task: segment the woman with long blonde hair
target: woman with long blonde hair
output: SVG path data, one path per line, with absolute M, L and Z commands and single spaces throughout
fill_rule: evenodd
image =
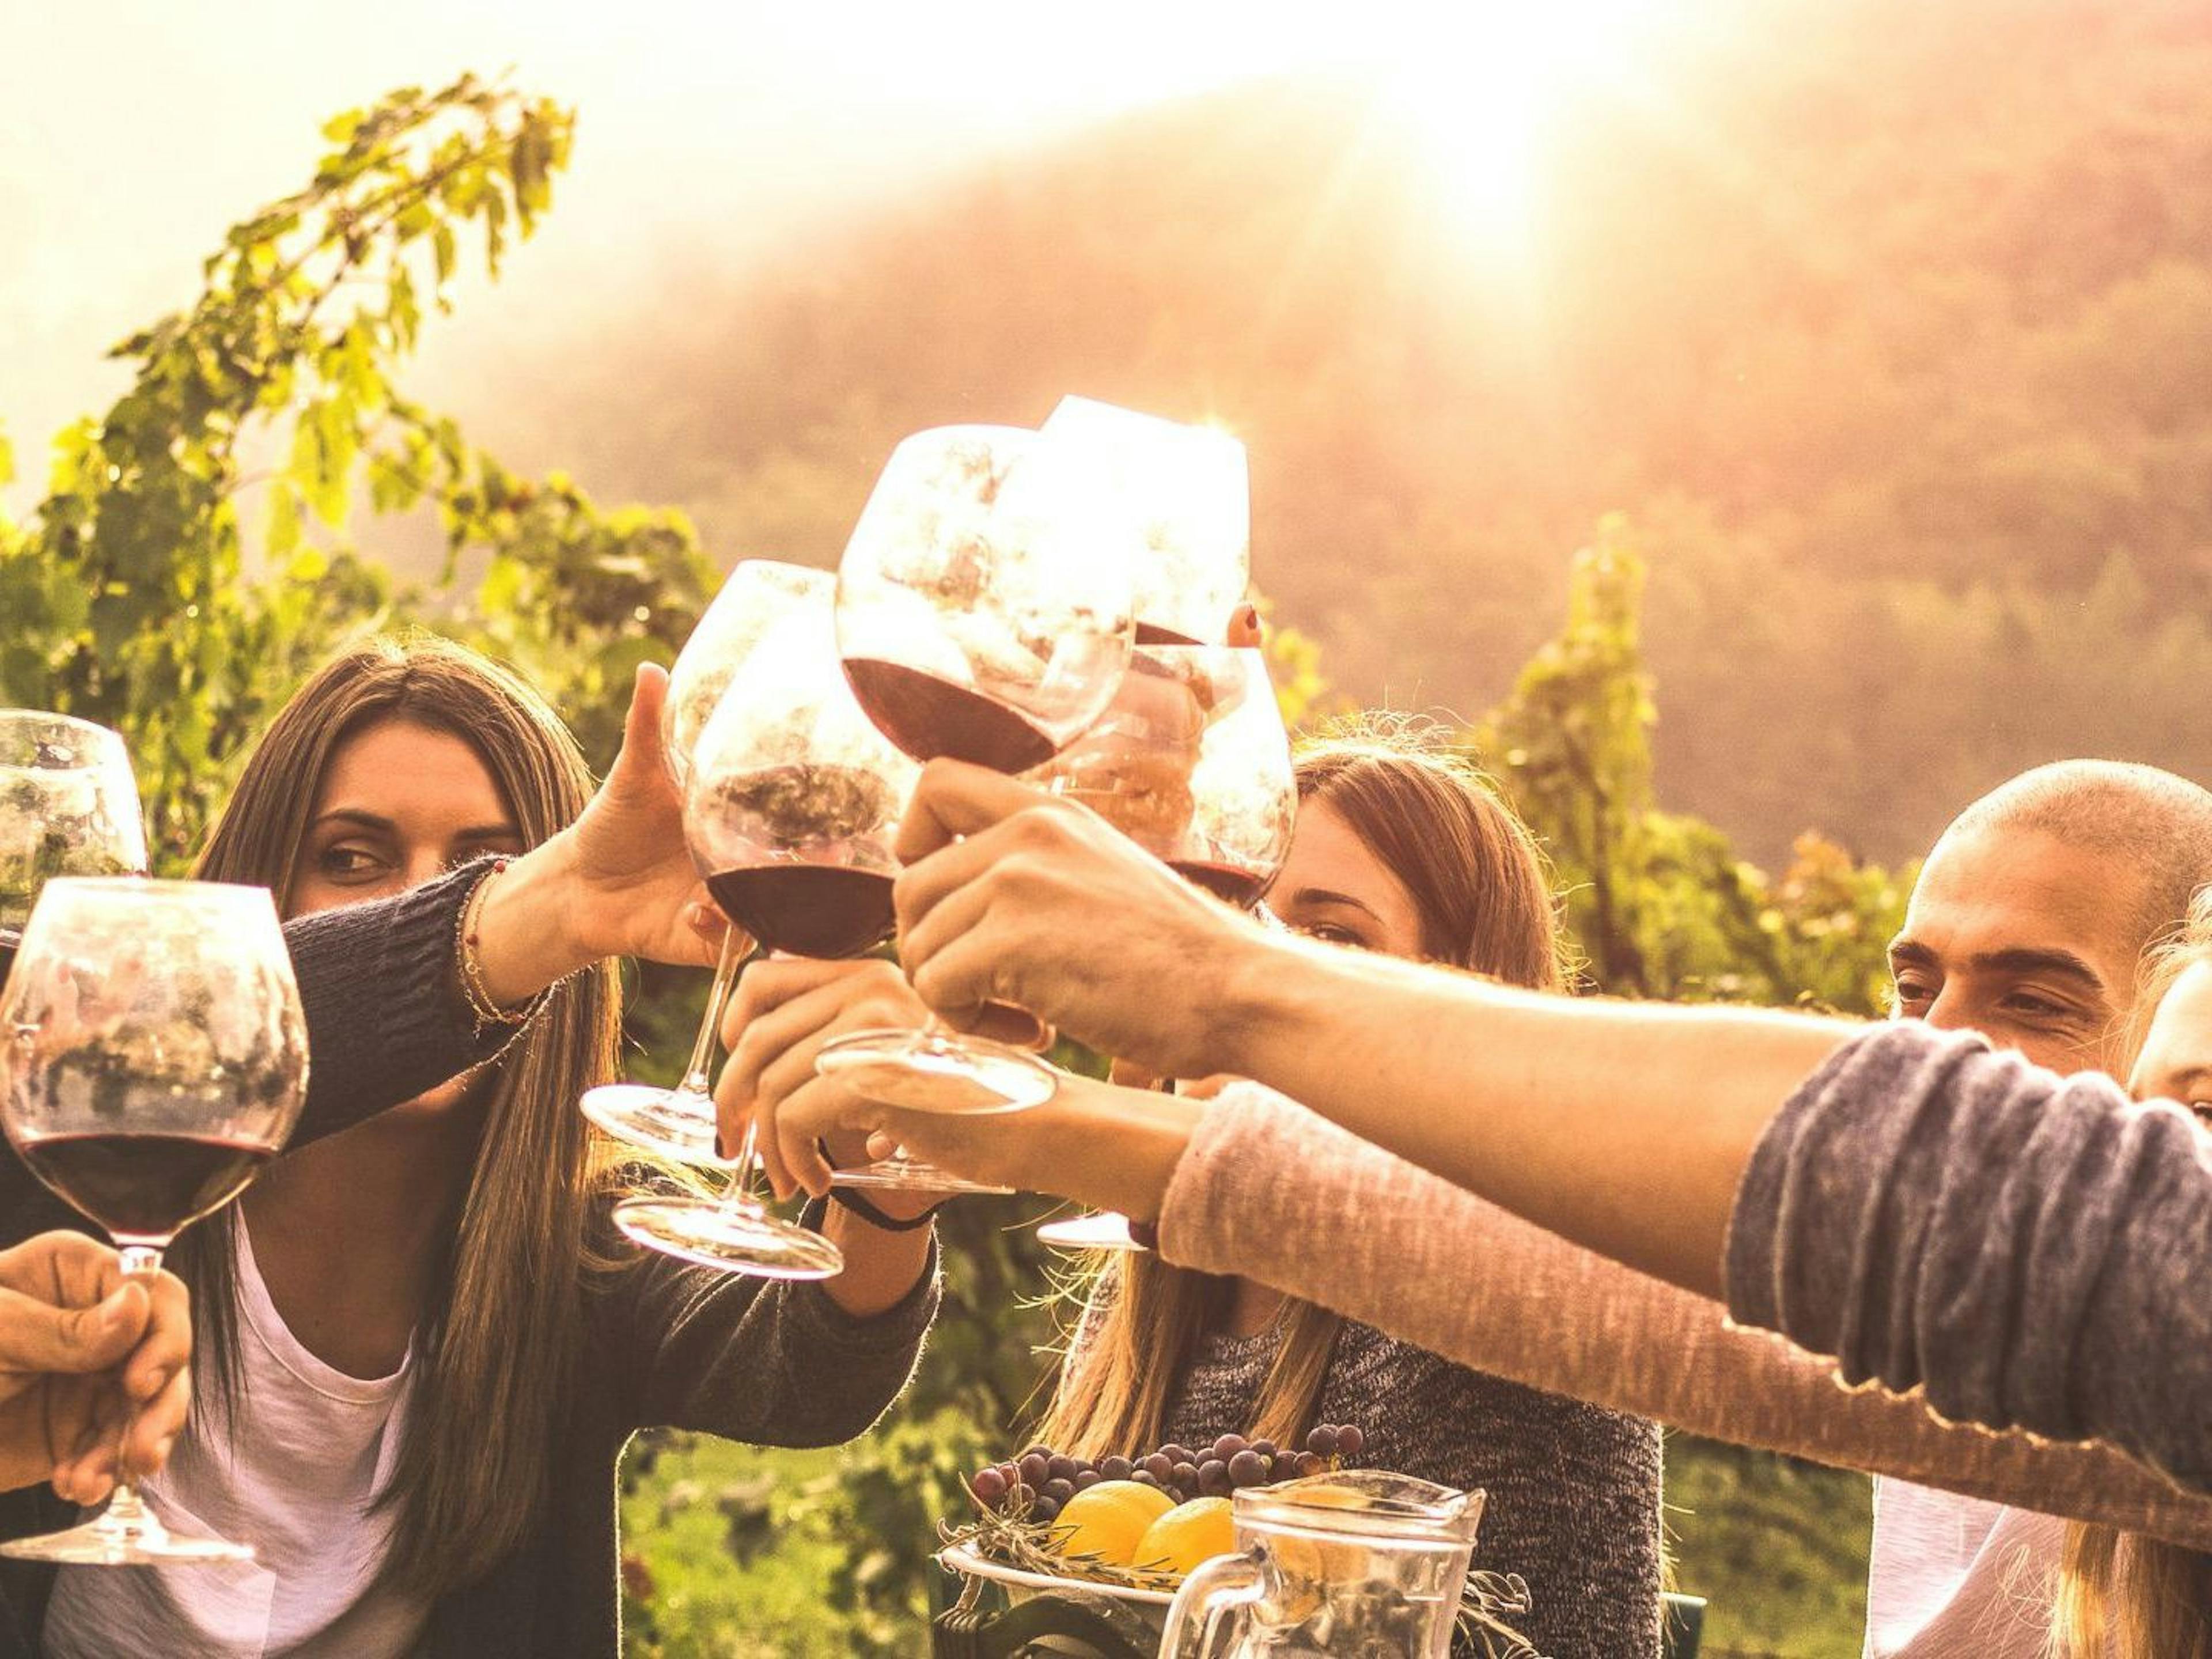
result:
M 1212 1277 L 1139 1254 L 1113 1256 L 1077 1292 L 1085 1304 L 1037 1437 L 1075 1457 L 1141 1456 L 1170 1443 L 1195 1449 L 1227 1432 L 1296 1447 L 1321 1423 L 1357 1423 L 1366 1437 L 1361 1462 L 1491 1494 L 1475 1565 L 1527 1579 L 1534 1605 L 1514 1622 L 1544 1653 L 1646 1659 L 1657 1645 L 1660 1581 L 1659 1439 L 1652 1425 L 1481 1375 L 1352 1320 L 1245 1279 Z M 1285 924 L 1315 937 L 1472 969 L 1520 985 L 1556 990 L 1562 981 L 1555 908 L 1535 842 L 1468 763 L 1397 728 L 1372 722 L 1303 749 L 1295 765 L 1301 805 L 1291 848 L 1267 902 Z
M 618 1022 L 613 964 L 601 960 L 570 975 L 520 1010 L 478 1007 L 479 1024 L 527 1023 L 495 1062 L 288 1153 L 176 1259 L 194 1294 L 201 1386 L 193 1422 L 149 1498 L 259 1548 L 252 1568 L 62 1569 L 42 1609 L 47 1654 L 612 1655 L 620 1645 L 614 1476 L 623 1446 L 638 1427 L 667 1424 L 785 1445 L 831 1443 L 863 1431 L 905 1382 L 935 1300 L 928 1235 L 879 1231 L 842 1215 L 825 1224 L 847 1253 L 848 1273 L 823 1285 L 774 1284 L 686 1266 L 629 1249 L 606 1218 L 629 1176 L 576 1110 L 582 1089 L 614 1074 Z M 423 970 L 364 955 L 364 996 L 400 981 L 434 980 L 443 999 L 455 958 L 471 1005 L 495 986 L 469 949 L 499 902 L 503 861 L 554 837 L 585 810 L 591 781 L 572 739 L 538 695 L 507 671 L 454 645 L 422 639 L 367 644 L 330 664 L 284 708 L 254 753 L 199 862 L 204 878 L 270 884 L 288 917 L 395 897 L 456 917 Z M 440 1043 L 433 998 L 422 1015 L 422 1046 Z M 631 739 L 654 729 L 633 709 Z

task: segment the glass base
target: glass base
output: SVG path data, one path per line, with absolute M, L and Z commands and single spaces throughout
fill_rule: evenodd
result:
M 837 1247 L 822 1236 L 772 1217 L 755 1204 L 692 1199 L 632 1198 L 617 1206 L 612 1217 L 622 1232 L 640 1244 L 696 1264 L 773 1279 L 816 1279 L 836 1276 L 845 1266 Z
M 924 1161 L 897 1155 L 870 1164 L 836 1171 L 831 1185 L 867 1189 L 910 1191 L 939 1194 L 972 1194 L 1009 1195 L 1017 1189 L 970 1181 Z
M 684 1164 L 727 1167 L 718 1149 L 716 1124 L 709 1102 L 703 1112 L 685 1103 L 692 1098 L 677 1091 L 640 1084 L 605 1085 L 586 1091 L 580 1108 L 591 1122 L 621 1141 Z
M 255 1553 L 252 1547 L 201 1535 L 170 1532 L 134 1494 L 111 1503 L 108 1509 L 93 1520 L 60 1532 L 0 1543 L 0 1555 L 22 1559 L 67 1565 L 105 1565 L 252 1563 Z
M 1130 1236 L 1127 1218 L 1116 1212 L 1106 1212 L 1078 1216 L 1040 1225 L 1035 1231 L 1039 1241 L 1051 1248 L 1072 1250 L 1100 1250 L 1140 1253 L 1148 1248 Z
M 1058 1073 L 1034 1054 L 974 1037 L 912 1030 L 859 1031 L 823 1044 L 816 1061 L 817 1073 L 837 1080 L 866 1097 L 898 1108 L 949 1115 L 987 1115 L 1024 1110 L 1046 1103 L 1057 1092 Z

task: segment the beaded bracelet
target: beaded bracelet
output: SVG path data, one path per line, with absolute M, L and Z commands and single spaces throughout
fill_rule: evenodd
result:
M 491 1025 L 518 1025 L 528 1018 L 532 1004 L 513 1010 L 502 1008 L 490 997 L 477 954 L 481 939 L 474 925 L 490 884 L 507 867 L 508 859 L 498 856 L 491 860 L 489 869 L 474 887 L 460 909 L 456 929 L 456 963 L 462 990 L 478 1033 Z

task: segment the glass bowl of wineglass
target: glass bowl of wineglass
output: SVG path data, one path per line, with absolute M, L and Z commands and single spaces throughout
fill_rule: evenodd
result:
M 1127 665 L 1133 633 L 1128 539 L 1103 472 L 1079 444 L 1049 442 L 1036 431 L 1002 427 L 951 427 L 916 434 L 898 445 L 872 494 L 838 567 L 836 639 L 846 676 L 864 709 L 895 744 L 919 761 L 948 756 L 1012 775 L 1051 758 L 1092 724 L 1107 706 Z M 1051 1097 L 1057 1075 L 1035 1054 L 951 1032 L 934 1021 L 926 1030 L 857 1032 L 823 1046 L 817 1067 L 863 1093 L 907 1108 L 964 1114 L 1022 1109 Z
M 819 958 L 857 957 L 887 940 L 893 928 L 894 841 L 920 768 L 878 732 L 855 700 L 836 659 L 831 607 L 826 593 L 783 617 L 738 669 L 694 747 L 684 793 L 685 839 L 717 906 L 763 950 Z M 823 1278 L 839 1271 L 842 1259 L 828 1239 L 777 1218 L 750 1194 L 755 1133 L 749 1127 L 726 1200 L 639 1195 L 617 1206 L 616 1223 L 635 1241 L 687 1260 L 763 1277 Z
M 1137 645 L 1200 644 L 1219 641 L 1249 585 L 1249 486 L 1246 450 L 1235 436 L 1217 427 L 1182 423 L 1081 397 L 1063 398 L 1040 430 L 1049 441 L 1081 445 L 1103 475 L 1103 486 L 1119 505 L 1133 544 L 1132 604 Z
M 694 748 L 732 678 L 781 624 L 803 610 L 827 617 L 836 584 L 830 572 L 771 561 L 748 560 L 736 565 L 684 646 L 672 670 L 661 716 L 664 753 L 672 781 L 681 791 L 689 776 Z M 605 1084 L 585 1093 L 581 1109 L 596 1126 L 623 1141 L 687 1164 L 719 1164 L 710 1071 L 720 1018 L 746 947 L 744 936 L 734 930 L 726 934 L 684 1075 L 673 1089 L 635 1083 Z
M 231 1201 L 287 1141 L 304 1101 L 307 1066 L 307 1026 L 273 902 L 267 889 L 208 883 L 64 878 L 48 880 L 26 926 L 15 969 L 0 996 L 0 1027 L 9 1043 L 0 1121 L 16 1152 L 38 1178 L 105 1231 L 121 1251 L 126 1273 L 150 1274 L 180 1229 Z M 98 1518 L 59 1533 L 0 1543 L 0 1554 L 51 1562 L 102 1565 L 251 1560 L 250 1547 L 166 1528 L 121 1470 L 112 1500 Z
M 0 982 L 3 982 L 32 907 L 46 880 L 58 876 L 143 874 L 148 870 L 148 855 L 140 805 L 126 750 L 119 736 L 109 729 L 63 714 L 33 710 L 0 709 Z
M 1096 726 L 1037 775 L 1054 792 L 1085 805 L 1197 885 L 1241 909 L 1255 907 L 1287 856 L 1296 814 L 1297 788 L 1287 737 L 1261 650 L 1223 646 L 1139 646 L 1114 704 Z M 1078 1216 L 1039 1228 L 1042 1241 L 1066 1249 L 1139 1249 L 1121 1216 Z

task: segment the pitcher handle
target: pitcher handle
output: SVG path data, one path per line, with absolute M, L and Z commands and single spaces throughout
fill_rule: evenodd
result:
M 1188 1574 L 1169 1609 L 1159 1651 L 1160 1659 L 1200 1659 L 1210 1650 L 1212 1637 L 1220 1615 L 1257 1602 L 1264 1595 L 1264 1552 L 1257 1547 L 1238 1553 L 1218 1556 L 1203 1562 Z

